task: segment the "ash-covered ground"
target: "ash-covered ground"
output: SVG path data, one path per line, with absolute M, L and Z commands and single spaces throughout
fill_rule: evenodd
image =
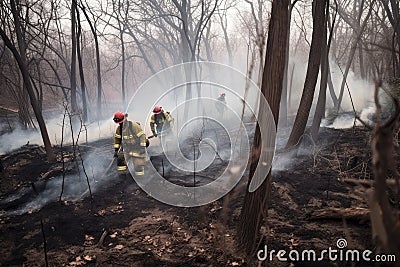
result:
M 258 259 L 246 259 L 241 251 L 237 249 L 235 236 L 247 180 L 247 172 L 232 192 L 223 198 L 208 205 L 194 208 L 181 208 L 163 204 L 142 191 L 130 176 L 119 176 L 113 166 L 108 173 L 103 172 L 113 158 L 112 137 L 83 145 L 75 153 L 72 146 L 56 147 L 57 162 L 49 164 L 46 160 L 43 148 L 35 145 L 27 145 L 1 156 L 5 171 L 1 172 L 0 187 L 0 266 L 43 266 L 45 261 L 43 232 L 45 237 L 48 262 L 50 266 L 253 266 Z M 314 249 L 318 251 L 336 246 L 338 238 L 346 238 L 349 248 L 374 250 L 371 235 L 370 223 L 364 213 L 354 216 L 321 216 L 322 211 L 348 210 L 364 211 L 367 205 L 363 194 L 365 190 L 360 186 L 343 182 L 343 179 L 371 180 L 371 157 L 368 130 L 357 127 L 353 129 L 321 129 L 319 145 L 306 145 L 301 147 L 296 155 L 282 151 L 279 146 L 284 143 L 285 135 L 280 133 L 278 140 L 278 151 L 275 156 L 273 171 L 273 185 L 269 203 L 268 220 L 262 228 L 263 239 L 260 244 L 260 248 L 295 250 Z M 186 186 L 197 186 L 213 180 L 227 165 L 227 159 L 223 156 L 216 158 L 210 168 L 197 173 L 193 180 L 193 173 L 181 173 L 167 162 L 162 155 L 153 155 L 150 159 L 160 174 L 164 170 L 164 177 L 174 183 Z M 349 262 L 333 262 L 294 262 L 293 266 L 348 266 Z M 288 266 L 289 262 L 279 262 L 275 257 L 272 262 L 262 262 L 260 266 Z M 182 152 L 188 156 L 192 150 L 191 141 L 182 142 Z M 64 176 L 65 182 L 63 201 L 58 201 L 61 188 L 60 179 Z M 354 262 L 354 266 L 369 266 L 364 262 Z M 93 198 L 88 193 L 87 180 L 91 186 Z M 90 154 L 96 154 L 96 162 L 90 161 Z M 83 162 L 88 179 L 82 169 Z M 97 165 L 103 168 L 99 174 Z M 66 163 L 62 166 L 62 156 Z M 230 146 L 221 142 L 222 146 Z

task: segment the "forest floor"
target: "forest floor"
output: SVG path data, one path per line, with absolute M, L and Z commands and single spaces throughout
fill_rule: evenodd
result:
M 47 181 L 62 174 L 60 159 L 60 147 L 56 148 L 58 162 L 47 164 L 43 147 L 28 145 L 0 157 L 5 169 L 0 175 L 0 266 L 44 266 L 45 261 L 43 232 L 45 234 L 48 266 L 255 266 L 258 258 L 246 259 L 241 251 L 236 248 L 236 232 L 246 187 L 241 185 L 226 197 L 205 206 L 193 208 L 182 208 L 166 205 L 148 196 L 129 176 L 120 178 L 114 170 L 108 175 L 111 182 L 95 191 L 92 200 L 88 196 L 80 201 L 58 201 L 54 199 L 40 209 L 26 209 L 23 214 L 12 214 L 22 204 L 36 199 L 35 191 L 44 192 Z M 302 147 L 296 156 L 278 151 L 275 158 L 276 166 L 273 172 L 272 192 L 269 203 L 268 220 L 262 228 L 264 237 L 258 246 L 262 250 L 266 244 L 269 250 L 314 250 L 321 251 L 330 247 L 335 248 L 338 239 L 343 238 L 347 240 L 347 249 L 374 250 L 369 219 L 363 211 L 367 206 L 364 195 L 365 190 L 360 186 L 343 182 L 343 179 L 369 180 L 372 176 L 371 171 L 370 132 L 365 128 L 358 128 L 341 130 L 322 128 L 320 135 L 321 145 Z M 324 262 L 294 262 L 291 266 L 350 266 L 349 261 Z M 93 146 L 106 146 L 112 156 L 112 140 L 101 140 L 82 148 L 81 154 L 89 152 Z M 324 212 L 341 211 L 361 211 L 361 216 L 321 216 Z M 272 261 L 258 262 L 259 266 L 289 266 L 289 262 L 278 262 L 275 256 Z M 354 266 L 369 266 L 364 262 L 353 262 Z M 243 178 L 241 184 L 245 184 L 247 179 Z

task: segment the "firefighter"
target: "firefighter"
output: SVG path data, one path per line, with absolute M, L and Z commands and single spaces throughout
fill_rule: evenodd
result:
M 114 140 L 114 145 L 115 151 L 114 155 L 117 159 L 117 171 L 123 174 L 127 172 L 127 165 L 126 160 L 124 156 L 123 149 L 124 149 L 128 156 L 128 160 L 132 160 L 133 162 L 135 174 L 136 176 L 140 176 L 144 175 L 145 157 L 145 149 L 148 143 L 146 136 L 139 123 L 127 120 L 128 113 L 127 115 L 122 112 L 116 112 L 114 115 L 113 121 L 118 124 Z M 122 138 L 124 141 L 124 147 L 122 147 Z
M 173 119 L 169 112 L 165 112 L 162 108 L 161 106 L 155 106 L 153 110 L 153 113 L 150 120 L 150 127 L 154 137 L 165 135 L 171 133 L 173 124 Z
M 225 94 L 226 93 L 221 93 L 217 99 L 218 101 L 216 103 L 216 108 L 219 113 L 220 113 L 220 114 L 222 118 L 225 110 L 226 103 Z

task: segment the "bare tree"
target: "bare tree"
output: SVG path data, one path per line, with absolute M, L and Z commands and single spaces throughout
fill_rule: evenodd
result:
M 288 74 L 289 60 L 289 56 L 287 56 L 285 60 L 285 67 L 283 85 L 281 102 L 280 111 L 281 115 L 280 116 L 280 122 L 285 126 L 287 126 L 287 115 L 288 109 L 287 111 L 288 99 Z M 290 23 L 291 19 L 292 13 L 293 8 L 297 1 L 298 0 L 295 0 L 290 4 L 288 16 L 288 20 Z M 290 35 L 290 24 L 289 22 L 289 27 L 287 35 L 287 39 L 288 39 L 286 46 L 286 54 L 289 55 Z
M 386 121 L 380 121 L 382 107 L 379 101 L 378 94 L 382 82 L 376 82 L 375 95 L 375 101 L 377 110 L 376 114 L 378 121 L 374 128 L 371 139 L 372 157 L 372 161 L 374 176 L 374 187 L 367 192 L 370 209 L 370 216 L 372 227 L 372 231 L 373 237 L 377 238 L 378 246 L 382 248 L 385 253 L 389 253 L 396 256 L 396 258 L 400 257 L 400 227 L 398 215 L 394 211 L 389 201 L 387 179 L 389 172 L 393 175 L 397 189 L 397 195 L 400 195 L 400 186 L 399 182 L 400 176 L 395 161 L 394 137 L 399 128 L 400 108 L 400 104 L 397 99 L 393 99 L 395 106 L 395 113 Z M 395 264 L 392 266 L 399 266 Z
M 329 0 L 326 8 L 326 13 L 324 25 L 325 29 L 324 30 L 322 42 L 321 61 L 321 66 L 320 89 L 312 125 L 311 128 L 311 137 L 314 142 L 316 142 L 322 118 L 323 118 L 325 114 L 326 104 L 326 92 L 328 83 L 329 61 L 329 52 L 332 39 L 333 35 L 333 31 L 331 29 L 330 34 L 328 39 L 327 36 L 328 23 L 329 11 Z M 336 16 L 336 12 L 333 19 L 332 26 L 329 28 L 333 29 L 334 27 Z
M 298 145 L 304 133 L 309 115 L 309 114 L 313 100 L 315 88 L 318 76 L 321 56 L 323 34 L 324 30 L 325 12 L 326 0 L 321 1 L 317 0 L 313 0 L 313 29 L 311 45 L 308 64 L 306 77 L 299 107 L 295 120 L 286 148 L 291 148 Z
M 392 55 L 393 53 L 393 63 L 394 67 L 393 72 L 393 76 L 395 76 L 400 77 L 400 70 L 398 71 L 400 63 L 400 12 L 399 1 L 393 0 L 381 0 L 382 3 L 388 16 L 389 21 L 392 26 L 393 30 Z M 398 52 L 396 53 L 396 41 L 397 43 L 397 50 Z M 396 60 L 396 54 L 398 58 Z
M 38 105 L 27 67 L 26 52 L 26 44 L 23 36 L 21 24 L 19 18 L 19 11 L 17 6 L 14 0 L 10 0 L 10 4 L 13 17 L 14 21 L 15 30 L 18 42 L 18 46 L 19 50 L 14 46 L 9 38 L 5 33 L 4 29 L 0 28 L 0 35 L 5 43 L 8 49 L 13 53 L 14 57 L 17 62 L 22 75 L 25 86 L 30 99 L 31 105 L 38 123 L 41 133 L 47 156 L 48 161 L 54 161 L 54 155 L 50 140 L 48 135 L 47 128 L 40 109 Z
M 279 108 L 283 81 L 287 38 L 286 33 L 288 29 L 288 16 L 289 0 L 274 0 L 272 4 L 271 20 L 269 25 L 266 55 L 261 89 L 269 104 L 275 120 L 275 127 L 279 117 Z M 251 193 L 247 191 L 241 213 L 240 218 L 239 233 L 238 231 L 240 245 L 245 249 L 248 255 L 254 254 L 256 247 L 256 242 L 259 232 L 261 224 L 266 215 L 267 207 L 267 200 L 270 192 L 271 174 L 270 172 L 267 178 L 257 190 Z M 258 163 L 261 151 L 261 135 L 259 125 L 257 125 L 252 149 L 249 178 L 253 176 Z
M 228 64 L 233 67 L 233 56 L 232 45 L 229 37 L 228 30 L 228 11 L 236 4 L 236 0 L 232 1 L 225 1 L 223 2 L 224 6 L 220 8 L 219 9 L 217 13 L 219 20 L 220 25 L 223 33 L 225 44 L 228 56 Z M 209 24 L 207 27 L 207 35 L 209 35 L 210 29 Z M 207 45 L 206 47 L 206 48 L 208 52 Z
M 102 100 L 101 102 L 103 90 L 102 89 L 101 68 L 100 51 L 99 45 L 98 36 L 95 25 L 89 17 L 89 16 L 86 8 L 82 3 L 80 7 L 90 27 L 95 43 L 96 62 L 97 84 L 97 119 L 100 119 L 102 116 Z
M 78 109 L 76 95 L 76 55 L 77 51 L 76 36 L 76 14 L 77 2 L 76 0 L 72 0 L 71 9 L 71 72 L 70 80 L 71 92 L 71 108 L 73 113 L 77 112 Z
M 88 118 L 87 113 L 86 89 L 85 79 L 83 63 L 82 62 L 82 51 L 81 47 L 82 37 L 82 28 L 81 24 L 79 11 L 77 7 L 76 11 L 78 27 L 77 36 L 77 51 L 78 65 L 79 69 L 80 83 L 82 95 L 82 116 L 83 122 L 87 122 Z
M 337 106 L 334 107 L 336 112 L 339 112 L 340 106 L 343 98 L 344 90 L 348 74 L 353 61 L 356 50 L 362 36 L 363 31 L 370 16 L 373 8 L 373 3 L 370 4 L 368 12 L 361 25 L 360 23 L 364 9 L 365 0 L 359 0 L 359 8 L 358 12 L 357 17 L 351 25 L 353 29 L 353 37 L 352 35 L 353 42 L 348 56 L 348 60 L 344 71 L 341 85 L 338 99 Z M 339 5 L 339 11 L 342 17 L 351 17 L 345 13 Z M 350 22 L 350 19 L 346 20 Z M 353 12 L 356 13 L 356 11 Z

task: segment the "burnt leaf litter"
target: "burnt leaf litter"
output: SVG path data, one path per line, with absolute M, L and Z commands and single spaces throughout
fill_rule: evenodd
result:
M 235 236 L 248 177 L 243 178 L 233 191 L 223 198 L 208 205 L 192 208 L 182 208 L 166 205 L 149 196 L 139 188 L 130 175 L 120 176 L 113 167 L 107 174 L 107 182 L 94 191 L 92 200 L 86 193 L 80 200 L 65 199 L 58 201 L 59 192 L 42 207 L 29 206 L 41 193 L 45 192 L 48 182 L 63 175 L 76 174 L 73 147 L 55 147 L 57 162 L 47 163 L 43 147 L 29 144 L 0 157 L 3 167 L 0 184 L 0 266 L 44 266 L 42 220 L 49 266 L 255 266 L 257 259 L 247 259 L 237 247 Z M 338 238 L 345 238 L 350 249 L 374 249 L 368 217 L 364 212 L 368 206 L 363 195 L 366 188 L 347 181 L 354 179 L 366 181 L 372 179 L 371 170 L 370 133 L 366 128 L 356 127 L 351 129 L 340 129 L 322 128 L 319 137 L 321 141 L 318 147 L 305 143 L 294 156 L 278 149 L 275 158 L 276 167 L 273 171 L 272 189 L 268 211 L 268 219 L 262 228 L 260 250 L 266 245 L 271 249 L 300 250 L 312 249 L 319 251 L 335 246 Z M 99 148 L 112 159 L 112 138 L 90 143 L 79 148 L 83 156 Z M 188 186 L 193 186 L 185 179 L 190 179 L 190 174 L 180 174 L 170 167 L 165 174 L 166 179 Z M 203 171 L 198 177 L 214 177 L 228 164 L 224 160 L 216 159 L 211 169 Z M 330 262 L 293 262 L 291 266 L 329 266 Z M 289 266 L 289 262 L 279 262 L 275 258 L 260 265 Z M 159 167 L 162 156 L 151 158 L 154 165 Z M 26 207 L 22 214 L 12 213 L 22 207 Z M 347 266 L 349 262 L 339 262 L 337 266 Z M 367 266 L 363 263 L 354 262 L 355 266 Z M 63 169 L 61 152 L 66 163 Z M 345 216 L 340 212 L 349 212 Z

